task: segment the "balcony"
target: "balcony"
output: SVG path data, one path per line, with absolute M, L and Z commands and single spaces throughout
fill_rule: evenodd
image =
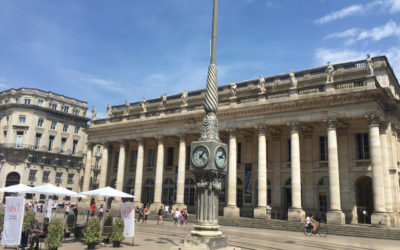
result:
M 44 177 L 42 180 L 42 182 L 47 182 L 45 183 L 49 182 L 50 182 L 50 181 L 48 177 Z
M 74 180 L 72 179 L 68 179 L 67 182 L 67 184 L 74 184 Z
M 56 178 L 55 183 L 59 184 L 62 183 L 62 179 L 57 179 Z

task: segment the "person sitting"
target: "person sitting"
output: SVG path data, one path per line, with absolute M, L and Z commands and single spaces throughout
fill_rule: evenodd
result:
M 34 230 L 35 234 L 36 232 L 37 234 L 33 236 L 31 240 L 30 249 L 36 249 L 37 250 L 39 249 L 39 239 L 42 238 L 46 238 L 48 230 L 49 220 L 49 218 L 47 217 L 45 218 L 44 219 L 43 226 L 43 230 L 37 230 L 39 229 Z M 35 248 L 33 248 L 33 246 L 35 243 L 36 241 L 36 245 Z
M 316 224 L 317 222 L 314 218 L 312 214 L 311 216 L 307 216 L 306 221 L 307 226 L 310 228 L 312 227 L 313 230 L 312 231 L 314 234 L 316 231 L 316 226 L 317 228 Z

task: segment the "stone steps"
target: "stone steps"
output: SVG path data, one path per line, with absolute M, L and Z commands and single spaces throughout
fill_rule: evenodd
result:
M 322 227 L 326 228 L 328 234 L 336 235 L 351 236 L 383 239 L 400 240 L 400 229 L 374 227 L 369 225 L 344 225 L 322 224 Z M 262 219 L 244 218 L 231 218 L 219 217 L 219 224 L 223 226 L 230 226 L 241 227 L 256 228 L 276 230 L 303 232 L 305 223 L 301 222 L 292 222 L 281 220 L 273 220 L 267 221 Z M 194 223 L 196 219 L 194 214 L 190 214 L 188 221 L 190 223 Z M 149 215 L 149 219 L 157 220 L 157 215 Z M 164 221 L 172 221 L 170 214 L 167 218 L 163 218 Z

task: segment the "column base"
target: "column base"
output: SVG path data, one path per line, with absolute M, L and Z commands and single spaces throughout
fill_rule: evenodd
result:
M 371 225 L 376 226 L 386 227 L 390 227 L 390 217 L 388 213 L 382 213 L 376 212 L 371 215 Z
M 236 206 L 227 206 L 229 207 L 224 207 L 224 217 L 236 217 L 234 218 L 240 217 L 240 209 Z
M 288 212 L 288 221 L 299 222 L 303 222 L 305 219 L 305 211 L 303 209 L 299 208 L 290 208 Z
M 340 210 L 335 210 L 337 211 L 328 211 L 327 214 L 327 223 L 330 224 L 345 224 L 345 217 L 344 213 Z
M 188 235 L 190 236 L 186 236 L 184 241 L 184 245 L 182 249 L 192 249 L 196 250 L 205 249 L 223 249 L 227 247 L 227 236 L 210 237 L 196 236 Z
M 186 204 L 182 203 L 176 203 L 172 205 L 172 209 L 176 210 L 174 209 L 179 208 L 179 210 L 181 210 L 185 208 L 187 208 Z
M 266 207 L 256 207 L 254 210 L 254 218 L 262 219 L 266 219 L 265 218 L 267 214 L 266 213 Z
M 137 207 L 142 208 L 143 207 L 143 203 L 140 201 L 134 201 L 133 203 L 134 205 L 135 210 L 136 208 Z
M 163 206 L 165 205 L 160 202 L 156 202 L 158 203 L 152 203 L 150 206 L 150 210 L 151 214 L 157 214 L 159 209 L 160 209 L 161 206 L 165 207 Z

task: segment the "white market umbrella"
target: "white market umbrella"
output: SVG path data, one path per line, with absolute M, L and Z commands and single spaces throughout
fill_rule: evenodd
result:
M 81 195 L 71 190 L 58 186 L 60 187 L 55 187 L 57 188 L 61 191 L 60 192 L 64 193 L 65 197 L 66 196 L 81 198 L 86 198 L 86 196 L 85 195 Z
M 48 195 L 65 196 L 70 196 L 77 195 L 77 193 L 67 189 L 55 186 L 51 184 L 44 184 L 46 185 L 42 185 L 34 187 L 29 191 L 23 193 L 31 193 Z
M 30 193 L 30 192 L 32 189 L 33 188 L 24 184 L 16 184 L 18 185 L 7 186 L 9 187 L 0 188 L 0 192 L 18 193 Z
M 95 196 L 112 197 L 131 198 L 134 198 L 134 196 L 123 192 L 110 187 L 106 187 L 98 189 L 97 189 L 80 193 L 78 194 L 83 195 Z

